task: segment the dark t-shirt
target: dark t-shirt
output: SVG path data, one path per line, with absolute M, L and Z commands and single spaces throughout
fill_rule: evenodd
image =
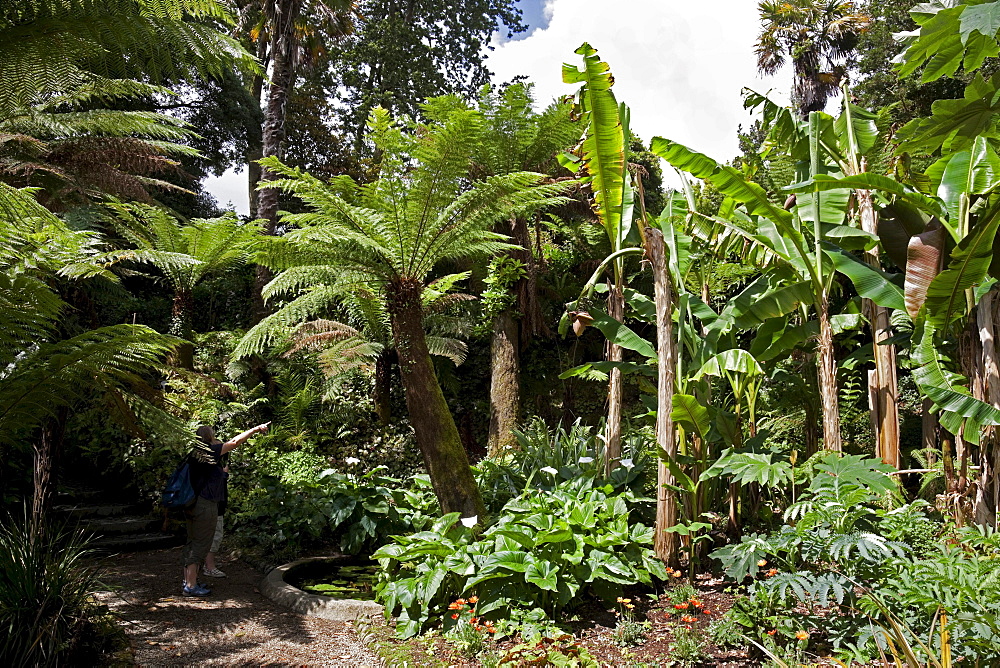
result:
M 209 501 L 221 502 L 224 498 L 227 474 L 223 469 L 222 462 L 222 449 L 223 443 L 219 440 L 199 448 L 198 457 L 192 462 L 191 473 L 192 485 L 197 495 Z

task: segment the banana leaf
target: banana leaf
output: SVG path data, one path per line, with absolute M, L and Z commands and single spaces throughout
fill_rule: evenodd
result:
M 807 281 L 796 281 L 794 276 L 787 270 L 776 269 L 766 273 L 753 282 L 731 301 L 719 316 L 738 329 L 750 329 L 770 319 L 785 315 L 795 310 L 801 303 L 812 304 L 815 299 L 811 283 Z
M 903 290 L 893 282 L 891 277 L 883 272 L 872 268 L 866 263 L 845 252 L 839 251 L 827 251 L 827 255 L 832 261 L 837 270 L 851 280 L 860 296 L 871 300 L 880 306 L 898 310 L 902 310 L 906 308 Z
M 929 322 L 935 327 L 941 329 L 945 328 L 964 314 L 967 307 L 964 291 L 973 287 L 985 279 L 993 256 L 993 248 L 1000 220 L 1000 205 L 994 205 L 989 211 L 952 252 L 947 269 L 935 276 L 927 288 L 925 304 Z
M 694 396 L 685 394 L 674 394 L 672 398 L 673 407 L 671 416 L 675 423 L 681 424 L 684 428 L 696 434 L 702 439 L 706 439 L 711 429 L 711 416 L 708 409 L 699 402 Z
M 936 199 L 910 189 L 901 183 L 892 178 L 872 173 L 866 172 L 860 174 L 843 177 L 836 177 L 824 174 L 818 174 L 813 178 L 787 186 L 783 190 L 795 193 L 806 193 L 816 189 L 820 191 L 838 190 L 845 188 L 860 190 L 872 190 L 890 194 L 910 205 L 944 219 L 947 215 L 947 211 L 940 201 Z
M 648 358 L 657 359 L 657 354 L 652 344 L 639 336 L 627 326 L 602 311 L 595 309 L 591 309 L 591 313 L 594 317 L 592 325 L 601 331 L 609 341 L 626 349 L 634 351 Z
M 953 154 L 934 166 L 941 170 L 937 194 L 944 203 L 949 215 L 949 220 L 956 224 L 960 217 L 960 204 L 963 194 L 967 197 L 973 194 L 980 194 L 988 191 L 1000 182 L 1000 159 L 984 137 L 977 137 L 970 148 Z
M 923 233 L 932 216 L 921 211 L 916 207 L 905 202 L 897 201 L 883 206 L 879 212 L 877 224 L 877 234 L 883 249 L 893 263 L 905 272 L 907 259 L 907 250 L 910 239 L 914 236 Z
M 904 295 L 907 311 L 912 318 L 916 318 L 924 303 L 929 286 L 939 272 L 945 248 L 945 229 L 937 219 L 932 219 L 927 225 L 922 233 L 914 236 L 909 240 L 904 285 Z

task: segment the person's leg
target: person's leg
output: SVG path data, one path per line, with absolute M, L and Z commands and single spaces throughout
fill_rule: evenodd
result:
M 215 561 L 215 557 L 221 547 L 221 543 L 224 533 L 223 520 L 223 516 L 219 515 L 217 521 L 213 541 L 210 549 L 205 559 L 204 571 L 205 575 L 212 577 L 225 577 L 225 573 L 218 569 Z
M 198 569 L 204 561 L 211 545 L 214 536 L 218 513 L 217 503 L 200 497 L 197 500 L 189 521 L 188 544 L 185 548 L 184 556 L 185 574 L 185 587 L 193 589 L 197 588 L 197 577 Z

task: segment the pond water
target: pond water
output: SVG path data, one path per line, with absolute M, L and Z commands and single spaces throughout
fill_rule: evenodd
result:
M 309 593 L 337 598 L 360 600 L 374 600 L 374 587 L 378 568 L 377 564 L 338 565 L 331 563 L 312 565 L 308 568 L 296 569 L 285 578 L 289 584 Z

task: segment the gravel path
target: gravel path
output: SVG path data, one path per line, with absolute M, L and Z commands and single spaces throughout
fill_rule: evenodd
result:
M 229 576 L 223 579 L 202 578 L 213 590 L 213 595 L 205 599 L 181 597 L 180 592 L 181 575 L 180 548 L 117 555 L 104 561 L 104 581 L 109 588 L 98 597 L 122 618 L 139 666 L 237 665 L 244 666 L 321 666 L 363 668 L 379 668 L 383 664 L 359 642 L 350 624 L 302 616 L 285 610 L 262 596 L 257 589 L 263 575 L 239 561 L 218 564 Z

